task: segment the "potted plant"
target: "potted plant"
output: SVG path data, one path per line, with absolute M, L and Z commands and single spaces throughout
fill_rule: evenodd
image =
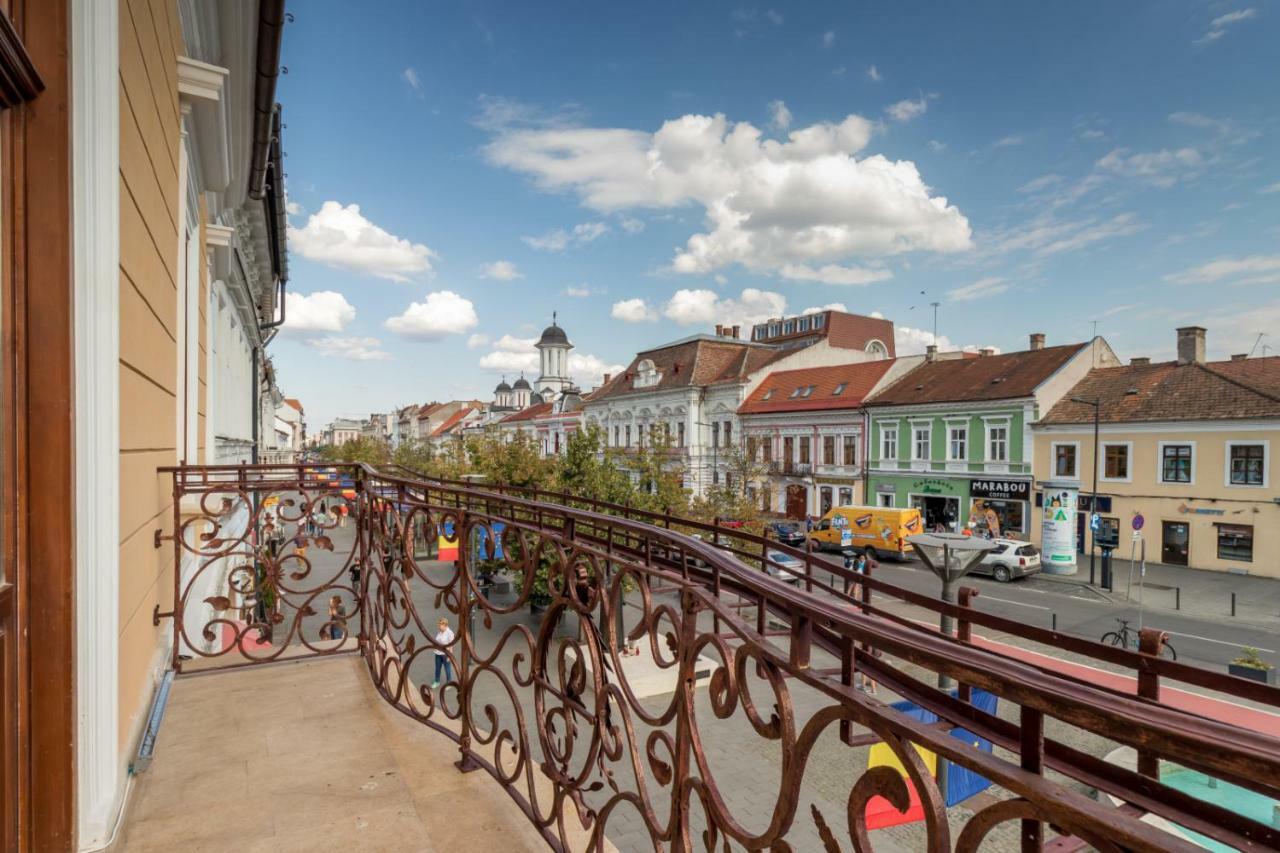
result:
M 1241 654 L 1230 662 L 1228 668 L 1231 675 L 1250 679 L 1274 685 L 1276 681 L 1275 667 L 1260 658 L 1258 649 L 1246 646 L 1241 648 Z

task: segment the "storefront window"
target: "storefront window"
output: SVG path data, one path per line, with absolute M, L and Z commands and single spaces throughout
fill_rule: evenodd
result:
M 1253 525 L 1238 525 L 1218 524 L 1218 558 L 1247 562 L 1252 562 L 1253 554 Z
M 970 519 L 975 533 L 993 538 L 1006 537 L 1025 532 L 1027 502 L 1014 500 L 978 499 L 971 504 Z
M 822 487 L 820 490 L 820 513 L 824 515 L 831 510 L 832 506 L 833 493 L 831 487 Z

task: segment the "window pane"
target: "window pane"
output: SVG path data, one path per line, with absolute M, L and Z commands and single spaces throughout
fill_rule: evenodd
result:
M 832 465 L 836 464 L 835 451 L 835 436 L 823 436 L 823 460 L 824 464 Z
M 1253 548 L 1253 526 L 1247 525 L 1234 525 L 1220 524 L 1218 528 L 1218 558 L 1248 562 L 1252 562 Z
M 857 444 L 855 435 L 845 435 L 843 441 L 843 464 L 847 466 L 857 465 L 856 450 Z
M 1167 445 L 1162 448 L 1162 478 L 1163 482 L 1180 483 L 1191 483 L 1191 445 Z
M 1231 449 L 1231 470 L 1230 482 L 1235 485 L 1254 485 L 1259 486 L 1263 484 L 1265 449 L 1263 445 L 1233 445 Z
M 1109 478 L 1118 478 L 1122 479 L 1128 477 L 1128 448 L 1124 445 L 1108 445 L 1105 449 L 1104 475 Z

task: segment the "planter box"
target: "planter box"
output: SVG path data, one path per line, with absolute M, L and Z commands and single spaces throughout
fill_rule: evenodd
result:
M 1246 678 L 1272 685 L 1276 685 L 1276 669 L 1266 669 L 1266 670 L 1230 663 L 1228 667 L 1229 674 L 1235 676 Z

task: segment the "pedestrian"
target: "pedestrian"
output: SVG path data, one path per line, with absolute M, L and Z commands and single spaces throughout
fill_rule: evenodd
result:
M 859 552 L 854 560 L 853 570 L 859 574 L 866 574 L 867 568 L 867 557 L 865 552 Z
M 456 634 L 451 630 L 448 618 L 441 618 L 438 622 L 438 631 L 435 637 L 437 647 L 435 651 L 435 671 L 432 689 L 439 687 L 441 671 L 445 673 L 445 682 L 451 681 L 453 677 L 451 662 L 448 656 L 447 647 L 455 640 Z
M 877 682 L 868 675 L 859 670 L 855 670 L 855 689 L 860 690 L 870 695 L 876 695 L 878 690 Z M 878 649 L 870 649 L 870 655 L 876 658 L 882 657 L 882 652 Z M 863 651 L 859 654 L 866 655 L 867 651 Z
M 813 519 L 812 515 L 806 515 L 806 532 L 812 532 L 813 526 Z
M 342 639 L 346 632 L 346 616 L 345 609 L 340 596 L 335 594 L 331 597 L 328 610 L 329 616 L 329 639 L 338 640 Z
M 299 527 L 293 540 L 294 552 L 297 556 L 305 558 L 307 554 L 309 541 L 307 537 L 304 533 L 303 528 Z
M 339 527 L 345 527 L 348 513 L 348 507 L 344 504 L 342 504 L 337 507 L 338 513 L 338 521 Z

